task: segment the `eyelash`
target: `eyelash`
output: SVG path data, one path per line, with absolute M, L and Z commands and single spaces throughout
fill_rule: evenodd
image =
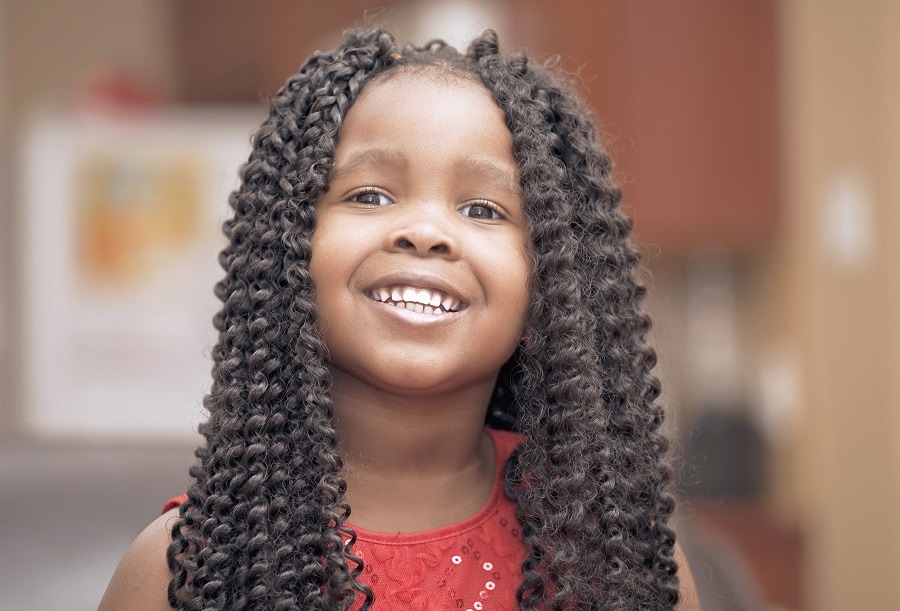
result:
M 347 199 L 361 204 L 376 207 L 387 205 L 382 203 L 374 204 L 356 200 L 361 196 L 370 195 L 374 195 L 385 199 L 392 203 L 391 198 L 387 196 L 384 192 L 376 188 L 370 187 L 364 187 L 352 192 Z
M 496 204 L 488 200 L 476 200 L 467 203 L 462 207 L 459 210 L 464 216 L 478 220 L 499 220 L 505 218 Z M 369 196 L 373 195 L 384 199 L 393 204 L 393 200 L 379 189 L 372 187 L 363 187 L 349 194 L 347 199 L 357 203 L 374 207 L 379 207 L 389 205 L 386 203 L 380 203 L 376 204 L 363 202 L 356 199 L 362 196 Z M 485 208 L 491 212 L 491 216 L 487 219 L 479 217 L 471 217 L 463 212 L 474 207 Z
M 477 218 L 477 220 L 499 220 L 505 218 L 503 214 L 500 212 L 500 208 L 493 202 L 486 200 L 477 200 L 468 203 L 459 210 L 462 212 L 473 207 L 480 207 L 485 208 L 491 211 L 491 215 L 489 219 L 483 219 L 476 217 L 470 217 L 466 214 L 467 218 Z

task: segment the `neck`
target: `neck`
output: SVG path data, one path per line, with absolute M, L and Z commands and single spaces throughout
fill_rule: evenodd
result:
M 477 512 L 490 495 L 494 472 L 493 446 L 484 434 L 484 415 L 495 380 L 437 396 L 407 396 L 375 389 L 351 376 L 335 371 L 332 392 L 336 427 L 339 433 L 348 489 L 346 497 L 352 508 L 352 523 L 368 530 L 397 531 L 423 530 L 464 519 Z
M 378 390 L 346 374 L 335 372 L 332 393 L 336 426 L 339 432 L 345 464 L 391 473 L 417 473 L 432 474 L 437 471 L 458 469 L 478 457 L 483 435 L 485 411 L 494 385 L 494 379 L 464 389 L 439 395 L 411 396 Z

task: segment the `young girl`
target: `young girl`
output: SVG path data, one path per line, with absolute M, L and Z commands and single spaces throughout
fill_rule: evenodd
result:
M 316 54 L 282 87 L 255 139 L 225 230 L 230 242 L 219 259 L 227 274 L 216 290 L 224 305 L 214 322 L 221 335 L 214 352 L 214 377 L 193 486 L 130 547 L 114 576 L 100 609 L 601 609 L 669 609 L 696 600 L 668 524 L 673 505 L 652 351 L 645 338 L 650 322 L 637 305 L 645 291 L 635 278 L 639 258 L 628 242 L 631 223 L 619 211 L 619 194 L 589 113 L 552 76 L 520 55 L 501 55 L 494 32 L 487 31 L 462 55 L 441 42 L 398 50 L 388 33 L 352 31 L 338 50 Z

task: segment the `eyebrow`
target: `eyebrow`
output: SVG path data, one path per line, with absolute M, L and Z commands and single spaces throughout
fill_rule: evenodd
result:
M 376 147 L 363 149 L 357 152 L 350 153 L 345 161 L 339 166 L 335 165 L 331 170 L 328 179 L 329 183 L 333 182 L 366 168 L 381 168 L 400 173 L 406 171 L 409 164 L 407 159 L 403 153 L 394 149 Z M 511 172 L 503 166 L 487 158 L 481 157 L 467 157 L 455 162 L 455 174 L 458 179 L 464 179 L 473 176 L 479 177 L 495 184 L 514 196 L 521 196 L 521 191 L 517 171 Z
M 468 157 L 456 162 L 456 176 L 462 178 L 474 175 L 485 179 L 501 187 L 514 196 L 521 196 L 521 191 L 517 171 L 512 172 L 488 158 Z
M 383 148 L 368 148 L 350 154 L 346 160 L 339 166 L 334 166 L 329 175 L 329 182 L 335 181 L 361 170 L 366 167 L 378 167 L 400 172 L 404 171 L 408 166 L 408 162 L 401 152 Z

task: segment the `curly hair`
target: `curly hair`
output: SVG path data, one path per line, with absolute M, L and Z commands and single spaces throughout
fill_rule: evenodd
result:
M 533 250 L 531 297 L 526 323 L 526 340 L 502 369 L 485 419 L 489 426 L 515 429 L 526 439 L 506 464 L 506 494 L 515 500 L 527 554 L 517 597 L 521 609 L 670 609 L 679 601 L 673 532 L 667 524 L 674 507 L 657 380 L 651 373 L 656 355 L 645 339 L 651 323 L 639 304 L 646 289 L 636 280 L 640 257 L 629 243 L 632 222 L 619 211 L 620 191 L 611 178 L 611 162 L 598 141 L 592 116 L 558 78 L 521 55 L 501 55 L 496 35 L 489 29 L 462 54 L 440 41 L 398 49 L 388 32 L 351 30 L 338 49 L 313 55 L 273 98 L 268 116 L 253 138 L 253 151 L 241 171 L 242 185 L 230 198 L 234 216 L 223 227 L 229 242 L 219 257 L 226 276 L 215 288 L 223 306 L 213 321 L 220 335 L 213 353 L 213 385 L 204 403 L 210 415 L 200 429 L 207 443 L 196 450 L 198 461 L 168 549 L 170 605 L 180 609 L 369 609 L 373 592 L 361 581 L 362 561 L 352 553 L 356 537 L 345 521 L 349 514 L 329 390 L 331 382 L 326 348 L 318 332 L 313 280 L 308 269 L 316 220 L 314 204 L 326 189 L 343 118 L 366 84 L 401 71 L 428 70 L 477 79 L 492 93 L 512 134 Z

